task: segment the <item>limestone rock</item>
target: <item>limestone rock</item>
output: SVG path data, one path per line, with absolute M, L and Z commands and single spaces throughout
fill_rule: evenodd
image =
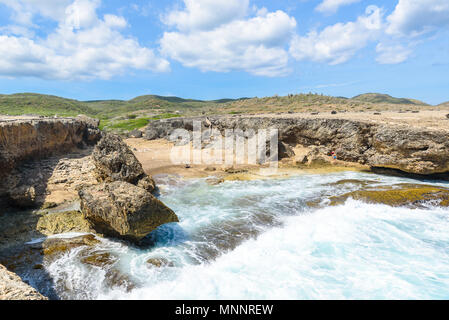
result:
M 314 146 L 320 146 L 320 151 L 324 157 L 330 151 L 335 151 L 338 155 L 338 159 L 347 162 L 352 162 L 373 167 L 397 169 L 407 173 L 426 175 L 449 172 L 449 132 L 442 130 L 432 130 L 421 127 L 411 127 L 335 118 L 331 117 L 316 118 L 255 116 L 246 115 L 240 117 L 216 116 L 208 118 L 214 129 L 219 130 L 224 137 L 225 129 L 238 129 L 248 132 L 263 129 L 275 128 L 279 130 L 279 141 L 292 146 L 300 145 L 304 147 Z M 147 130 L 146 139 L 168 138 L 175 129 L 181 129 L 192 131 L 194 120 L 203 122 L 202 130 L 206 130 L 205 117 L 167 119 L 152 122 Z
M 56 157 L 83 148 L 87 145 L 94 145 L 102 134 L 92 119 L 82 118 L 55 118 L 33 117 L 22 117 L 18 119 L 0 120 L 0 201 L 5 203 L 9 202 L 24 207 L 35 206 L 45 197 L 47 174 L 55 167 L 45 164 L 35 169 L 37 163 L 52 156 Z
M 105 183 L 81 190 L 79 193 L 81 200 L 81 208 L 85 217 L 97 232 L 110 236 L 126 239 L 132 241 L 137 242 L 161 225 L 167 223 L 179 221 L 175 213 L 152 195 L 144 189 L 123 181 L 116 181 L 111 183 Z
M 23 282 L 19 276 L 13 273 L 8 271 L 4 266 L 0 265 L 0 300 L 49 300 L 37 291 L 33 288 L 27 284 Z
M 85 220 L 81 212 L 77 211 L 70 211 L 68 212 L 61 212 L 53 213 L 45 215 L 39 219 L 36 226 L 36 230 L 45 235 L 50 235 L 73 232 L 94 232 L 87 220 Z
M 433 203 L 445 207 L 449 207 L 449 189 L 426 185 L 400 184 L 392 188 L 376 189 L 369 189 L 350 192 L 341 196 L 331 197 L 331 205 L 341 204 L 349 198 L 360 200 L 370 203 L 378 203 L 393 206 L 405 206 L 413 208 L 421 207 L 426 203 Z
M 105 134 L 96 146 L 92 154 L 92 157 L 95 164 L 99 181 L 103 182 L 122 181 L 137 185 L 143 188 L 149 192 L 153 192 L 155 188 L 155 184 L 152 178 L 147 175 L 144 171 L 141 164 L 137 159 L 133 153 L 120 136 L 112 134 Z

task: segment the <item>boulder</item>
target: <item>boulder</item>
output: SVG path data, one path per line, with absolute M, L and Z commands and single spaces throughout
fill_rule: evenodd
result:
M 142 131 L 138 130 L 134 130 L 132 131 L 127 135 L 131 138 L 141 138 L 143 135 Z
M 130 183 L 122 181 L 114 181 L 116 182 L 106 183 L 80 190 L 79 194 L 81 201 L 81 209 L 85 217 L 96 231 L 108 236 L 116 237 L 135 242 L 139 241 L 162 224 L 179 221 L 175 213 L 147 191 Z
M 99 181 L 102 182 L 123 181 L 143 188 L 149 192 L 153 192 L 155 188 L 154 180 L 144 172 L 141 164 L 120 136 L 112 134 L 104 134 L 102 138 L 98 143 L 94 149 L 92 156 L 96 169 L 95 169 Z
M 448 115 L 447 113 L 446 118 L 449 119 L 449 114 Z

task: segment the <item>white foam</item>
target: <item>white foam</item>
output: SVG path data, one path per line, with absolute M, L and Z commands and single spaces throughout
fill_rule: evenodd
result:
M 449 299 L 449 209 L 432 207 L 421 209 L 395 208 L 349 200 L 344 205 L 313 210 L 305 210 L 304 201 L 323 192 L 327 195 L 348 191 L 322 185 L 342 179 L 377 179 L 381 185 L 408 181 L 407 179 L 384 177 L 359 173 L 340 173 L 329 175 L 302 176 L 287 180 L 253 181 L 209 186 L 202 182 L 187 185 L 163 195 L 163 201 L 173 207 L 181 219 L 180 230 L 167 228 L 162 234 L 160 245 L 151 250 L 140 250 L 129 248 L 118 242 L 104 241 L 101 247 L 120 256 L 120 269 L 138 283 L 138 287 L 128 293 L 119 288 L 104 288 L 101 271 L 88 271 L 76 263 L 76 254 L 66 256 L 50 274 L 56 274 L 69 267 L 77 271 L 65 272 L 65 281 L 81 292 L 89 290 L 89 298 L 110 299 L 353 299 Z M 248 240 L 214 260 L 199 265 L 193 263 L 191 257 L 200 244 L 189 240 L 188 236 L 206 228 L 212 223 L 246 221 L 261 211 L 280 217 L 284 224 L 280 227 L 260 226 L 264 231 L 255 239 Z M 175 267 L 150 268 L 145 261 L 153 257 L 162 257 L 175 262 Z M 344 186 L 350 189 L 358 186 Z M 187 233 L 186 240 L 181 233 Z

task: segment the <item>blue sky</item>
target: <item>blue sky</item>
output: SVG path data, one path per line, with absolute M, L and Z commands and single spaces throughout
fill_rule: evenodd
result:
M 449 0 L 185 0 L 156 1 L 152 0 L 0 0 L 0 93 L 33 92 L 51 94 L 83 100 L 106 99 L 128 99 L 145 94 L 174 95 L 188 98 L 209 99 L 280 95 L 292 93 L 311 92 L 350 97 L 364 92 L 381 92 L 400 97 L 412 97 L 434 104 L 449 101 Z

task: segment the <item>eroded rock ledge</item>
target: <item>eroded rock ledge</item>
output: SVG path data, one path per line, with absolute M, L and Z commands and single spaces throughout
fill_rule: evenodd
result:
M 66 154 L 74 150 L 95 144 L 101 137 L 101 133 L 98 127 L 98 121 L 82 116 L 75 118 L 56 118 L 22 117 L 17 119 L 11 118 L 0 118 L 0 198 L 27 205 L 27 202 L 35 202 L 40 195 L 41 190 L 28 186 L 22 178 L 30 180 L 25 162 L 46 159 L 53 155 Z M 33 180 L 45 180 L 45 172 L 43 168 Z M 34 186 L 40 184 L 36 182 Z
M 329 155 L 333 150 L 337 153 L 340 160 L 366 165 L 375 168 L 383 168 L 396 169 L 406 173 L 424 175 L 449 173 L 449 132 L 441 130 L 431 130 L 424 128 L 393 125 L 342 119 L 316 118 L 304 118 L 257 116 L 245 116 L 223 116 L 167 119 L 154 122 L 147 128 L 145 137 L 151 140 L 161 138 L 168 139 L 173 130 L 180 129 L 193 130 L 193 121 L 201 121 L 203 129 L 212 127 L 223 133 L 225 129 L 255 130 L 273 128 L 279 129 L 279 142 L 292 146 L 316 147 L 322 155 Z

